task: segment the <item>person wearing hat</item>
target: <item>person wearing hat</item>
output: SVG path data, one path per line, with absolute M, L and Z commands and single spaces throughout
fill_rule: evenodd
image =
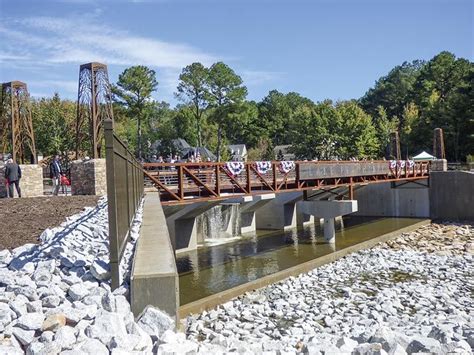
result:
M 11 159 L 8 159 L 6 164 L 4 176 L 8 182 L 8 193 L 10 198 L 14 198 L 14 191 L 13 186 L 15 186 L 18 196 L 19 197 L 21 197 L 20 181 L 21 177 L 21 170 L 18 164 Z

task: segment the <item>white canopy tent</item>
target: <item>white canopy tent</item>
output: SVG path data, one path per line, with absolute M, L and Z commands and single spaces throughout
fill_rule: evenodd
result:
M 437 158 L 424 151 L 423 152 L 417 155 L 412 158 L 414 161 L 427 160 L 434 160 Z

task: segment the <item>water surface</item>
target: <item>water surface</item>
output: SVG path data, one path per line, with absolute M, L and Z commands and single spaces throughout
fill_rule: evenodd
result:
M 177 255 L 177 259 L 180 287 L 180 300 L 183 305 L 262 277 L 297 265 L 388 233 L 416 223 L 422 220 L 414 218 L 377 218 L 351 217 L 344 217 L 343 228 L 340 224 L 336 234 L 336 243 L 331 245 L 324 242 L 322 229 L 318 226 L 312 226 L 288 231 L 268 232 L 250 237 L 246 237 L 229 243 L 210 247 L 202 247 L 195 251 Z

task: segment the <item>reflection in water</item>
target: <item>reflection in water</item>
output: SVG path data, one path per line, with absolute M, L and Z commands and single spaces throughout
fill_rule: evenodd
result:
M 383 218 L 345 217 L 343 223 L 337 223 L 336 244 L 328 244 L 324 242 L 323 232 L 320 226 L 312 225 L 300 230 L 281 231 L 268 233 L 260 236 L 246 237 L 230 243 L 209 247 L 203 247 L 195 251 L 178 255 L 177 261 L 180 283 L 180 296 L 181 304 L 185 304 L 213 294 L 279 271 L 283 270 L 347 247 L 402 228 L 420 221 L 420 219 L 406 218 Z

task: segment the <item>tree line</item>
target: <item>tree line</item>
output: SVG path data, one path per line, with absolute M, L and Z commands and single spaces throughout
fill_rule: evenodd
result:
M 429 61 L 406 62 L 393 68 L 388 74 L 378 79 L 362 98 L 335 102 L 328 100 L 315 102 L 295 92 L 283 93 L 273 89 L 260 101 L 247 100 L 247 90 L 241 77 L 225 63 L 219 62 L 207 67 L 200 63 L 193 63 L 182 69 L 175 94 L 179 104 L 172 108 L 169 103 L 152 99 L 153 92 L 160 89 L 156 72 L 144 66 L 134 66 L 126 69 L 112 86 L 117 134 L 143 159 L 157 153 L 164 156 L 177 152 L 172 140 L 183 137 L 191 146 L 206 146 L 222 160 L 229 159 L 228 144 L 246 143 L 250 160 L 274 159 L 273 147 L 281 145 L 291 145 L 290 151 L 299 159 L 371 159 L 385 156 L 391 133 L 398 130 L 401 141 L 403 158 L 415 155 L 423 150 L 432 151 L 433 129 L 439 127 L 444 129 L 447 159 L 451 161 L 464 161 L 471 158 L 474 151 L 474 63 L 447 52 L 441 52 Z M 76 103 L 53 96 L 33 101 L 33 117 L 38 149 L 47 155 L 73 150 Z

